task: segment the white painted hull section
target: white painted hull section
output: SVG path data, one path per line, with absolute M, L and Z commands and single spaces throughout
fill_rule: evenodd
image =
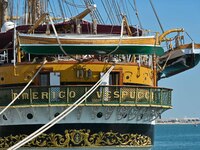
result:
M 154 124 L 154 120 L 160 116 L 160 115 L 164 110 L 160 108 L 142 107 L 143 108 L 129 107 L 87 107 L 83 106 L 85 107 L 79 107 L 77 108 L 62 120 L 58 123 L 60 124 L 67 123 L 78 123 L 76 124 L 83 123 L 112 123 L 116 124 L 120 123 L 139 124 Z M 61 107 L 45 107 L 23 108 L 11 108 L 6 111 L 0 118 L 0 122 L 1 126 L 10 125 L 24 125 L 45 124 L 47 123 L 60 113 L 61 113 L 68 107 L 63 107 L 59 106 Z M 32 115 L 32 119 L 28 118 L 28 114 L 30 118 L 31 114 Z

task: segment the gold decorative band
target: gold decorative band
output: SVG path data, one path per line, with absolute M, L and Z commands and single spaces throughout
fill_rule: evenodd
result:
M 121 134 L 113 131 L 105 132 L 92 133 L 88 128 L 88 130 L 84 129 L 79 129 L 81 130 L 65 130 L 65 131 L 64 135 L 52 133 L 48 134 L 42 134 L 36 138 L 25 145 L 27 147 L 79 147 L 83 146 L 92 147 L 98 146 L 96 147 L 103 146 L 123 146 L 142 147 L 151 146 L 152 144 L 151 139 L 150 137 L 139 134 L 128 133 L 126 134 Z M 16 136 L 11 135 L 6 137 L 0 137 L 0 148 L 6 148 L 10 147 L 26 137 L 27 135 L 23 134 L 21 135 L 14 135 Z

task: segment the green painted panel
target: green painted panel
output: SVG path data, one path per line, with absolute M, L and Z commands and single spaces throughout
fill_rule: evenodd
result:
M 134 86 L 99 86 L 82 104 L 91 105 L 112 105 L 110 104 L 134 105 L 147 106 L 153 105 L 159 107 L 164 106 L 171 107 L 171 89 L 161 88 L 144 87 Z M 38 88 L 37 86 L 33 86 L 26 89 L 20 97 L 14 102 L 13 106 L 26 106 L 33 105 L 37 106 L 42 105 L 68 105 L 72 104 L 78 100 L 83 94 L 91 88 L 91 86 L 52 86 L 42 87 Z M 0 89 L 1 94 L 0 97 L 0 106 L 6 106 L 21 92 L 22 88 L 16 87 L 14 88 L 4 88 Z
M 114 46 L 92 46 L 76 45 L 77 46 L 62 45 L 63 48 L 67 54 L 97 54 L 99 55 L 108 54 L 112 52 L 112 54 L 129 54 L 148 55 L 155 54 L 159 56 L 164 54 L 164 50 L 162 47 L 146 46 L 118 46 L 120 47 Z M 63 54 L 63 52 L 62 51 L 58 45 L 34 45 L 21 45 L 21 49 L 26 52 L 31 54 L 42 55 L 48 55 Z

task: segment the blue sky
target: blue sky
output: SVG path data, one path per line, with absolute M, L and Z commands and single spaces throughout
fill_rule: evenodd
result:
M 164 87 L 172 88 L 173 90 L 172 101 L 173 109 L 167 111 L 161 116 L 165 118 L 168 117 L 200 117 L 200 63 L 194 68 L 169 78 L 163 79 L 159 82 L 159 86 Z M 200 0 L 152 0 L 157 11 L 159 17 L 164 29 L 165 30 L 173 28 L 183 28 L 186 30 L 196 43 L 200 43 Z M 157 30 L 161 31 L 151 8 L 148 0 L 138 0 L 138 8 L 143 23 L 145 27 L 150 29 Z M 146 7 L 142 9 L 142 5 L 145 5 Z M 188 38 L 187 42 L 191 42 Z M 146 5 L 147 2 L 149 6 Z

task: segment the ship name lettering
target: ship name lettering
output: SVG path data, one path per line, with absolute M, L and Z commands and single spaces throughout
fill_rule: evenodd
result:
M 41 95 L 42 99 L 48 99 L 49 97 L 49 96 L 48 92 L 42 92 Z
M 111 98 L 111 91 L 106 91 L 105 94 L 106 99 L 107 98 Z
M 114 98 L 116 98 L 116 99 L 120 97 L 120 95 L 119 91 L 114 91 Z
M 24 93 L 21 95 L 22 99 L 29 99 L 29 93 Z M 18 93 L 14 93 L 12 94 L 13 98 L 13 99 L 17 97 Z M 20 97 L 17 98 L 20 99 Z
M 130 92 L 130 98 L 133 99 L 135 98 L 135 92 Z
M 104 92 L 102 91 L 97 91 L 94 93 L 96 97 L 96 99 L 100 99 L 104 97 L 104 98 L 111 99 L 111 98 L 118 99 L 120 98 L 125 99 L 136 99 L 134 98 L 140 99 L 144 99 L 142 98 L 149 99 L 153 99 L 154 97 L 154 96 L 153 92 L 143 91 L 135 92 L 137 91 L 121 91 L 121 92 L 118 90 L 114 91 L 106 90 Z M 27 100 L 31 99 L 34 100 L 45 100 L 51 98 L 53 99 L 58 98 L 62 99 L 71 98 L 79 98 L 76 96 L 78 96 L 76 91 L 71 91 L 65 92 L 67 91 L 63 91 L 55 92 L 57 91 L 45 92 L 46 91 L 40 92 L 34 92 L 30 90 L 30 92 L 26 92 L 21 95 L 18 99 Z M 16 93 L 12 92 L 12 95 L 13 99 L 17 97 L 18 93 Z
M 98 91 L 96 92 L 97 96 L 98 99 L 102 97 L 102 94 Z
M 128 92 L 126 91 L 122 91 L 121 97 L 123 98 L 128 96 Z
M 13 93 L 12 95 L 12 99 L 15 99 L 16 98 L 18 94 L 17 93 Z M 18 99 L 19 99 L 19 98 L 18 97 Z
M 149 96 L 149 92 L 145 92 L 145 98 L 148 99 L 149 99 L 150 95 Z
M 70 91 L 69 94 L 69 98 L 75 98 L 76 94 L 76 92 L 74 91 Z
M 32 99 L 35 100 L 39 99 L 38 94 L 38 92 L 32 92 Z
M 29 93 L 23 93 L 22 95 L 22 99 L 29 99 Z
M 60 91 L 59 94 L 59 98 L 62 98 L 60 99 L 65 98 L 65 94 L 67 94 L 63 91 Z

